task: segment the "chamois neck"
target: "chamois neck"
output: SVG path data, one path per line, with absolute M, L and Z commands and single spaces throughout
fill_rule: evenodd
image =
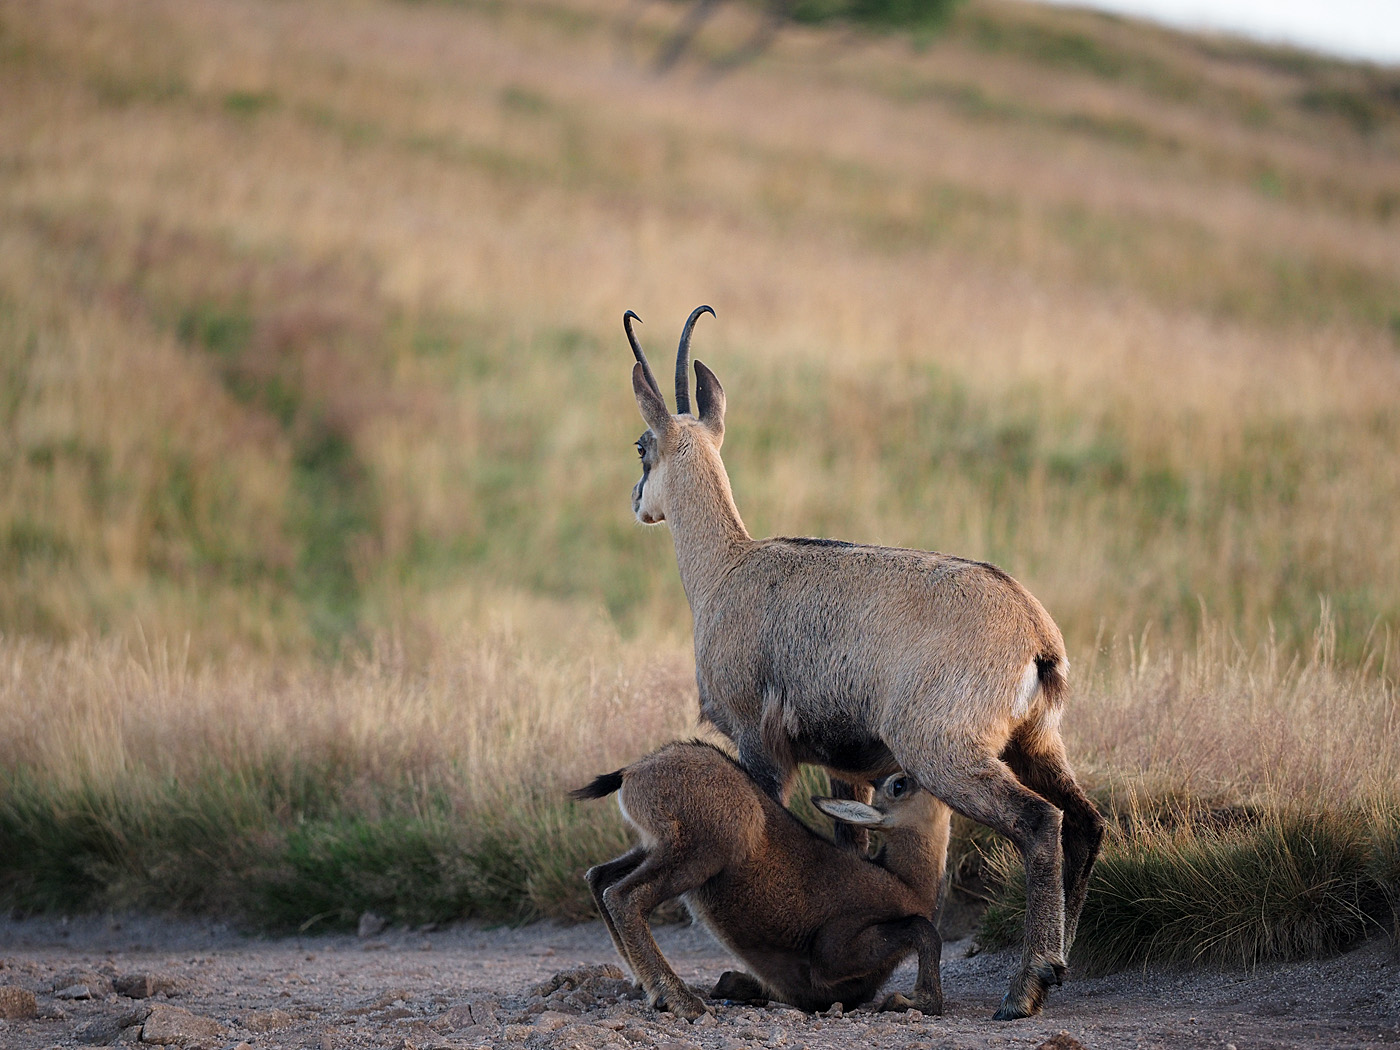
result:
M 753 542 L 738 512 L 727 475 L 717 456 L 712 459 L 696 456 L 700 460 L 672 480 L 671 500 L 666 512 L 676 551 L 679 571 L 693 615 L 701 614 L 728 570 Z
M 886 833 L 886 840 L 879 859 L 882 866 L 907 886 L 919 900 L 928 904 L 931 911 L 936 905 L 946 862 L 946 841 L 939 834 L 929 834 L 930 829 L 906 827 Z

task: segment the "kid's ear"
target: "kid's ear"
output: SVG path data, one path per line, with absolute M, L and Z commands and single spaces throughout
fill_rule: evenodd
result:
M 695 393 L 700 422 L 710 430 L 717 444 L 722 444 L 724 432 L 724 418 L 726 403 L 725 393 L 718 379 L 712 371 L 700 361 L 696 359 L 694 366 L 696 377 L 696 388 Z
M 632 382 L 637 403 L 642 417 L 652 431 L 659 438 L 672 426 L 672 418 L 664 402 L 648 382 L 643 365 L 639 362 L 634 364 L 632 372 Z
M 812 797 L 811 801 L 816 808 L 834 819 L 845 823 L 868 828 L 879 828 L 884 823 L 884 815 L 874 807 L 854 800 L 819 797 Z

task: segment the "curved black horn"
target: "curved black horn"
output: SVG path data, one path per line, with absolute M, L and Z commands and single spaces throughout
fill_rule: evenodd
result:
M 646 380 L 654 392 L 661 398 L 661 392 L 644 353 L 632 329 L 631 323 L 634 319 L 640 324 L 642 319 L 631 310 L 627 310 L 623 318 L 624 328 L 635 358 L 642 366 Z
M 689 358 L 689 349 L 693 328 L 700 315 L 707 312 L 715 317 L 715 313 L 711 307 L 704 305 L 692 311 L 683 329 L 678 349 L 676 368 L 676 392 L 677 414 L 685 414 L 691 411 L 688 376 Z

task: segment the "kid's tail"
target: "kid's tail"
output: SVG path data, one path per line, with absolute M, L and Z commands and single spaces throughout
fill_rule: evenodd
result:
M 569 796 L 579 801 L 603 798 L 619 790 L 623 781 L 623 769 L 611 773 L 600 775 L 588 785 L 569 791 Z

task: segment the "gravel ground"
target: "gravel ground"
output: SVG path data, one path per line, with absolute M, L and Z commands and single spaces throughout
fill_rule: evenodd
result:
M 611 1050 L 650 1045 L 667 1050 L 958 1048 L 1002 1047 L 1125 1048 L 1371 1047 L 1400 1045 L 1400 952 L 1379 939 L 1335 959 L 1225 973 L 1200 969 L 1151 970 L 1068 980 L 1040 1018 L 999 1024 L 990 1020 L 1016 959 L 1006 952 L 968 956 L 969 941 L 946 944 L 942 977 L 948 1006 L 943 1017 L 855 1012 L 840 1017 L 807 1015 L 791 1009 L 716 1004 L 715 1016 L 694 1025 L 652 1011 L 630 991 L 602 924 L 493 929 L 470 924 L 431 932 L 254 939 L 205 923 L 126 918 L 0 921 L 0 1013 L 39 1015 L 0 1020 L 0 1049 L 11 1050 L 138 1041 L 223 1050 L 228 1047 L 417 1050 L 488 1047 Z M 664 927 L 656 931 L 662 949 L 684 980 L 705 988 L 733 962 L 700 928 Z M 894 976 L 892 987 L 912 986 L 912 964 Z

